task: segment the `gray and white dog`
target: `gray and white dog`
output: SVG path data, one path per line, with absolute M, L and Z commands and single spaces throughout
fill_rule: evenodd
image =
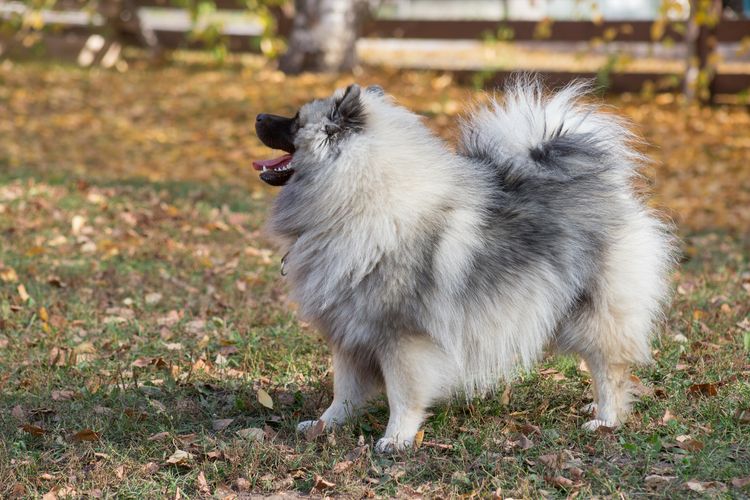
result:
M 429 131 L 418 116 L 399 106 L 379 88 L 352 86 L 303 105 L 294 118 L 258 114 L 255 128 L 264 145 L 290 153 L 276 159 L 253 162 L 263 181 L 282 188 L 273 206 L 269 227 L 285 252 L 284 269 L 301 316 L 312 323 L 326 338 L 333 352 L 334 398 L 320 418 L 328 427 L 342 423 L 384 390 L 391 413 L 385 434 L 376 444 L 377 451 L 393 451 L 411 445 L 431 403 L 455 394 L 485 393 L 540 359 L 547 347 L 582 356 L 590 370 L 594 389 L 593 418 L 583 427 L 616 426 L 626 421 L 630 404 L 630 366 L 649 361 L 652 331 L 668 295 L 673 242 L 670 233 L 633 190 L 631 182 L 643 158 L 631 147 L 634 137 L 617 118 L 579 100 L 585 88 L 574 84 L 551 96 L 532 79 L 520 78 L 506 89 L 504 100 L 476 110 L 461 124 L 461 142 L 456 153 Z M 301 422 L 302 431 L 316 421 Z

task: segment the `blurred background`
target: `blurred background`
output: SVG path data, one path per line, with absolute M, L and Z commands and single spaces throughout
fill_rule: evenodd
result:
M 538 72 L 552 88 L 580 78 L 592 81 L 599 94 L 623 110 L 646 139 L 645 149 L 656 160 L 647 173 L 657 199 L 680 224 L 695 228 L 750 226 L 747 105 L 750 100 L 750 0 L 339 0 L 0 0 L 0 168 L 35 174 L 73 175 L 87 178 L 134 178 L 241 183 L 261 197 L 269 193 L 250 169 L 250 160 L 270 153 L 255 139 L 251 120 L 259 111 L 293 114 L 300 104 L 354 81 L 380 84 L 406 105 L 429 118 L 428 124 L 449 141 L 453 139 L 455 118 L 480 91 L 497 89 L 514 71 Z

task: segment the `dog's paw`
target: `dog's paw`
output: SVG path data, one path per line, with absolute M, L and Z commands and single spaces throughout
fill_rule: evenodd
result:
M 375 448 L 375 452 L 381 454 L 390 454 L 402 451 L 412 446 L 412 441 L 408 440 L 399 440 L 394 438 L 384 437 L 377 441 Z
M 593 419 L 583 424 L 582 428 L 586 431 L 592 432 L 597 430 L 603 427 L 609 428 L 613 428 L 617 427 L 617 423 L 613 421 L 609 421 L 600 419 Z
M 591 403 L 585 405 L 580 409 L 581 413 L 585 414 L 592 415 L 596 414 L 598 407 L 598 406 L 595 402 L 591 402 Z

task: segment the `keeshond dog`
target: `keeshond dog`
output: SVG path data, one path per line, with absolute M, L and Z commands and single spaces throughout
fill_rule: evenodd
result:
M 460 142 L 455 152 L 436 137 L 417 115 L 400 106 L 377 85 L 364 88 L 354 85 L 303 105 L 292 119 L 263 113 L 256 118 L 256 133 L 265 145 L 288 153 L 276 159 L 253 162 L 264 182 L 281 188 L 270 214 L 269 230 L 281 245 L 283 270 L 301 315 L 326 337 L 333 355 L 334 395 L 331 405 L 319 418 L 328 426 L 338 425 L 362 410 L 365 404 L 384 390 L 391 414 L 384 435 L 376 444 L 376 451 L 389 452 L 411 445 L 432 403 L 456 394 L 491 393 L 498 383 L 533 365 L 548 348 L 582 356 L 591 372 L 593 390 L 592 419 L 583 425 L 589 430 L 622 424 L 628 416 L 631 397 L 630 367 L 650 361 L 652 331 L 668 296 L 672 241 L 669 228 L 647 207 L 631 183 L 644 159 L 632 146 L 634 137 L 620 119 L 580 100 L 585 87 L 577 83 L 551 95 L 533 78 L 520 78 L 505 90 L 503 101 L 479 107 L 460 124 Z M 300 422 L 298 430 L 304 431 L 317 421 Z

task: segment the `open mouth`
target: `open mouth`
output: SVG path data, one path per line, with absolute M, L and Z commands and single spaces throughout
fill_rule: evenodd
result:
M 293 158 L 292 154 L 285 154 L 279 157 L 271 159 L 253 161 L 252 165 L 255 170 L 260 172 L 260 179 L 273 186 L 282 186 L 287 183 L 294 173 L 291 163 Z

